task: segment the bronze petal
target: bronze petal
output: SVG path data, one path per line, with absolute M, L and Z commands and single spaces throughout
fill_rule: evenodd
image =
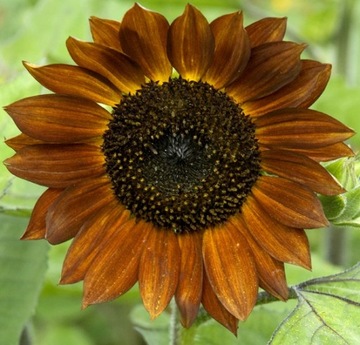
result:
M 290 227 L 285 225 L 271 217 L 265 209 L 253 197 L 249 196 L 247 201 L 243 205 L 242 210 L 244 222 L 248 230 L 247 234 L 252 236 L 260 246 L 268 252 L 271 256 L 280 261 L 295 264 L 310 269 L 311 265 L 310 258 L 310 253 L 308 240 L 303 229 Z M 235 217 L 230 220 L 237 228 L 241 229 L 244 227 L 238 217 Z
M 255 22 L 246 27 L 247 32 L 250 40 L 251 48 L 267 43 L 272 42 L 282 41 L 284 37 L 286 30 L 287 18 L 271 18 L 267 17 Z
M 83 280 L 93 260 L 98 254 L 100 250 L 114 234 L 118 231 L 118 227 L 129 220 L 130 216 L 130 212 L 125 209 L 117 200 L 113 200 L 105 207 L 95 213 L 87 219 L 79 231 L 76 235 L 69 248 L 64 262 L 61 277 L 60 284 L 70 284 Z
M 301 228 L 320 228 L 328 225 L 329 223 L 325 216 L 320 202 L 313 192 L 297 183 L 288 180 L 280 177 L 261 176 L 252 188 L 252 192 L 256 200 L 263 208 L 270 215 L 279 222 L 290 227 Z
M 285 150 L 267 150 L 261 153 L 261 166 L 265 171 L 294 181 L 304 185 L 316 192 L 326 195 L 335 195 L 346 192 L 327 171 L 327 170 L 318 163 L 304 155 Z
M 110 225 L 118 230 L 106 243 L 102 243 L 97 256 L 94 259 L 84 279 L 84 289 L 83 308 L 91 304 L 109 301 L 127 292 L 136 282 L 138 278 L 139 263 L 141 255 L 146 245 L 146 240 L 149 233 L 153 230 L 151 225 L 142 221 L 137 222 L 134 218 L 124 223 L 117 221 Z
M 210 27 L 214 35 L 215 43 L 214 60 L 204 76 L 202 77 L 202 81 L 207 82 L 216 88 L 220 89 L 234 80 L 241 74 L 249 59 L 250 55 L 250 49 L 249 40 L 246 32 L 243 27 L 243 16 L 241 12 L 236 12 L 232 14 L 222 16 L 211 22 Z
M 92 37 L 95 43 L 103 45 L 117 50 L 122 51 L 120 43 L 119 36 L 120 22 L 115 20 L 103 19 L 93 16 L 90 19 L 90 26 Z
M 96 72 L 106 78 L 120 90 L 124 93 L 135 93 L 135 91 L 141 88 L 141 86 L 145 81 L 143 73 L 139 66 L 127 56 L 116 50 L 94 43 L 80 41 L 70 37 L 66 42 L 68 50 L 73 60 L 80 66 Z
M 202 252 L 202 234 L 194 233 L 189 234 L 184 234 L 178 237 L 178 239 L 181 255 L 180 268 L 179 281 L 175 296 L 177 305 L 178 305 L 181 315 L 181 322 L 183 326 L 188 328 L 192 325 L 196 318 L 201 300 L 202 290 L 203 271 Z
M 282 300 L 286 300 L 288 297 L 288 289 L 286 281 L 283 263 L 275 259 L 265 250 L 259 244 L 252 236 L 253 228 L 248 229 L 240 217 L 236 217 L 236 221 L 234 223 L 237 229 L 241 231 L 251 249 L 254 259 L 259 280 L 259 285 L 274 296 Z
M 306 109 L 288 108 L 275 111 L 255 119 L 256 131 L 256 135 L 261 145 L 278 149 L 289 148 L 312 148 L 326 146 L 345 140 L 354 135 L 354 131 L 350 129 L 337 120 L 328 115 L 314 110 Z
M 315 61 L 307 60 L 302 60 L 302 68 L 298 76 L 290 83 L 286 85 L 274 93 L 270 95 L 260 99 L 244 103 L 242 107 L 245 113 L 253 116 L 260 116 L 273 111 L 283 108 L 297 107 L 300 108 L 306 108 L 312 104 L 320 95 L 325 87 L 330 76 L 331 66 L 327 64 L 322 64 Z
M 22 148 L 15 155 L 4 162 L 9 171 L 13 174 L 19 177 L 41 185 L 53 188 L 65 188 L 70 185 L 81 181 L 90 177 L 103 175 L 105 171 L 103 166 L 104 162 L 104 158 L 99 147 L 82 144 L 74 145 L 34 145 Z
M 167 56 L 167 36 L 169 24 L 165 17 L 158 13 L 146 10 L 136 3 L 133 8 L 126 12 L 121 25 L 119 35 L 122 47 L 124 52 L 140 65 L 146 76 L 155 81 L 167 81 L 171 75 L 172 67 Z
M 274 93 L 282 87 L 295 79 L 300 72 L 301 68 L 300 54 L 304 50 L 305 46 L 290 42 L 275 42 L 265 44 L 252 49 L 250 59 L 246 68 L 239 78 L 226 88 L 226 92 L 236 100 L 240 104 L 258 99 Z
M 101 103 L 112 106 L 120 102 L 121 97 L 121 92 L 105 78 L 87 69 L 76 66 L 61 64 L 55 64 L 39 67 L 24 61 L 24 65 L 33 77 L 48 89 L 56 93 L 81 97 L 85 98 L 92 101 Z
M 20 239 L 26 240 L 41 239 L 45 238 L 46 230 L 46 216 L 48 209 L 55 201 L 60 195 L 64 191 L 61 189 L 55 189 L 49 188 L 43 193 L 37 201 L 34 207 L 30 218 L 29 223 L 25 232 Z
M 204 232 L 203 243 L 203 257 L 207 275 L 216 295 L 227 310 L 239 320 L 244 320 L 248 317 L 256 302 L 258 286 L 258 279 L 256 274 L 256 270 L 251 252 L 245 238 L 233 227 L 226 223 L 221 227 L 213 229 L 208 229 Z
M 40 95 L 22 99 L 13 103 L 5 108 L 16 124 L 19 129 L 25 134 L 36 139 L 48 142 L 61 143 L 70 143 L 101 136 L 106 128 L 111 114 L 94 102 L 75 97 L 50 94 L 52 95 Z
M 46 220 L 47 227 L 46 238 L 51 244 L 58 244 L 73 238 L 80 230 L 84 223 L 95 213 L 108 206 L 109 203 L 116 199 L 112 192 L 110 183 L 107 177 L 102 178 L 90 179 L 67 188 L 57 200 L 49 208 Z
M 329 161 L 343 157 L 349 157 L 354 156 L 354 152 L 352 150 L 347 144 L 340 142 L 323 147 L 305 148 L 292 148 L 291 150 L 298 153 L 303 154 L 307 156 L 316 161 L 323 162 Z
M 171 62 L 174 67 L 184 79 L 193 80 L 198 81 L 205 73 L 213 61 L 214 49 L 214 38 L 208 22 L 201 12 L 197 10 L 194 6 L 188 4 L 183 14 L 172 22 L 169 32 L 168 43 L 168 55 Z
M 237 334 L 238 320 L 235 316 L 230 313 L 221 303 L 215 293 L 205 273 L 204 275 L 203 282 L 203 286 L 202 303 L 206 311 L 216 320 L 228 329 L 235 335 Z
M 140 261 L 139 274 L 139 283 L 140 293 L 145 307 L 150 314 L 150 318 L 155 318 L 166 308 L 174 294 L 178 283 L 180 264 L 180 251 L 176 235 L 171 231 L 152 229 L 149 235 L 146 246 L 143 251 Z

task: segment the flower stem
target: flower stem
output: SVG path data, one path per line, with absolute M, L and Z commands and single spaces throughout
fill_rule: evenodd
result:
M 350 63 L 349 57 L 350 55 L 351 43 L 350 41 L 351 31 L 353 27 L 354 10 L 355 4 L 355 0 L 345 0 L 341 3 L 342 7 L 340 11 L 341 15 L 340 15 L 338 28 L 337 39 L 337 65 L 338 73 L 342 74 L 348 82 L 354 77 L 353 69 Z
M 173 298 L 170 303 L 170 307 L 171 315 L 170 313 L 169 333 L 169 345 L 178 345 L 179 343 L 179 336 L 178 332 L 179 326 L 179 316 L 177 306 L 174 298 Z
M 265 291 L 262 291 L 258 292 L 257 300 L 255 305 L 261 305 L 268 304 L 274 302 L 279 302 L 279 299 L 273 296 L 267 292 Z M 197 321 L 193 326 L 198 326 L 212 318 L 211 317 L 201 306 L 199 313 L 200 316 L 198 316 Z M 299 298 L 298 297 L 296 293 L 296 288 L 292 287 L 288 287 L 289 294 L 288 296 L 288 300 L 295 299 Z M 173 343 L 169 343 L 172 344 L 178 345 L 179 344 L 175 342 Z M 170 323 L 173 322 L 171 318 Z
M 331 225 L 328 230 L 326 240 L 326 260 L 335 265 L 344 266 L 346 265 L 347 258 L 348 238 L 348 233 L 344 227 L 338 227 Z
M 266 291 L 262 291 L 258 293 L 258 295 L 256 305 L 260 305 L 267 304 L 273 302 L 279 301 L 280 300 L 271 295 L 267 292 Z M 297 299 L 297 295 L 295 289 L 291 287 L 288 288 L 289 294 L 288 299 Z

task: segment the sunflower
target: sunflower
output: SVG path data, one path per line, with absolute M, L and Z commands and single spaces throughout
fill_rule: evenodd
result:
M 67 284 L 84 281 L 83 306 L 108 301 L 125 293 L 137 283 L 145 307 L 153 318 L 157 317 L 174 297 L 179 309 L 183 326 L 191 327 L 201 304 L 212 317 L 235 333 L 238 321 L 246 319 L 255 305 L 259 286 L 283 301 L 288 298 L 284 262 L 310 268 L 309 244 L 304 229 L 324 227 L 328 224 L 316 194 L 335 195 L 345 191 L 319 163 L 353 154 L 343 141 L 352 136 L 353 131 L 326 114 L 308 109 L 324 90 L 330 75 L 330 65 L 299 58 L 306 45 L 283 41 L 286 19 L 264 18 L 244 28 L 242 12 L 224 15 L 209 23 L 200 11 L 188 4 L 183 14 L 169 24 L 165 17 L 135 4 L 124 16 L 122 22 L 92 17 L 90 23 L 93 43 L 69 37 L 67 48 L 76 65 L 56 64 L 41 66 L 23 63 L 31 75 L 53 93 L 21 99 L 5 108 L 23 134 L 6 141 L 17 153 L 4 162 L 10 172 L 19 177 L 47 187 L 36 203 L 23 239 L 45 239 L 53 245 L 73 239 L 64 262 L 61 283 Z

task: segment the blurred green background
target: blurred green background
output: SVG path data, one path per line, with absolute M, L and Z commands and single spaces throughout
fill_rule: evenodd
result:
M 29 344 L 26 338 L 30 337 L 35 345 L 130 345 L 145 344 L 140 334 L 155 326 L 163 333 L 166 345 L 166 327 L 169 316 L 163 315 L 155 323 L 150 322 L 140 303 L 137 287 L 114 302 L 93 306 L 81 311 L 82 287 L 80 283 L 70 286 L 58 286 L 62 263 L 69 243 L 50 248 L 45 242 L 22 242 L 18 240 L 26 226 L 30 210 L 43 188 L 14 178 L 0 165 L 0 284 L 0 344 L 4 338 L 7 319 L 16 316 L 19 320 L 13 331 L 13 340 L 21 332 L 22 324 L 27 324 L 22 336 L 22 344 Z M 221 15 L 241 9 L 244 11 L 246 25 L 267 16 L 288 17 L 287 39 L 306 43 L 310 46 L 302 56 L 333 64 L 333 75 L 326 91 L 314 107 L 335 117 L 360 132 L 360 13 L 360 2 L 355 0 L 270 0 L 195 0 L 191 2 L 205 14 L 209 21 Z M 56 62 L 71 63 L 64 41 L 70 36 L 90 41 L 88 18 L 93 15 L 99 17 L 120 20 L 125 12 L 133 5 L 133 1 L 117 0 L 0 0 L 0 105 L 4 106 L 18 99 L 46 91 L 23 70 L 22 59 L 39 65 Z M 240 326 L 238 340 L 228 333 L 224 333 L 223 344 L 237 344 L 250 345 L 265 344 L 276 327 L 294 305 L 293 301 L 256 308 L 248 320 Z M 340 271 L 331 265 L 332 258 L 329 252 L 329 238 L 326 230 L 308 231 L 314 256 L 312 273 L 293 267 L 288 268 L 288 283 L 295 283 L 311 277 Z M 341 237 L 344 241 L 341 260 L 335 263 L 348 267 L 359 260 L 360 234 L 352 229 L 346 229 Z M 139 2 L 144 6 L 163 13 L 170 21 L 182 13 L 187 0 L 145 0 Z M 0 133 L 4 139 L 13 136 L 19 132 L 4 111 L 0 108 Z M 12 155 L 12 150 L 0 143 L 1 161 Z M 29 260 L 17 261 L 16 256 L 20 252 L 27 252 Z M 360 145 L 359 136 L 355 136 L 350 143 L 357 151 Z M 30 289 L 32 294 L 30 301 L 25 304 L 20 297 L 26 295 Z M 161 340 L 154 339 L 154 344 L 161 344 Z M 211 321 L 208 327 L 214 327 Z

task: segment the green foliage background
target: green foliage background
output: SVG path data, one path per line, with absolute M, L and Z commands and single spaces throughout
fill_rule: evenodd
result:
M 43 188 L 14 178 L 0 164 L 0 344 L 12 345 L 25 344 L 46 345 L 130 345 L 145 344 L 140 334 L 144 334 L 150 344 L 168 344 L 167 333 L 168 316 L 164 314 L 154 322 L 150 322 L 140 303 L 137 287 L 120 299 L 108 304 L 92 306 L 85 310 L 80 310 L 82 290 L 81 283 L 70 286 L 58 286 L 62 262 L 69 243 L 50 248 L 45 242 L 22 242 L 18 240 L 26 226 L 31 209 Z M 242 9 L 247 23 L 269 16 L 288 16 L 288 39 L 309 44 L 304 56 L 333 64 L 333 76 L 324 94 L 314 107 L 330 114 L 360 132 L 360 20 L 360 3 L 355 0 L 325 0 L 321 1 L 305 0 L 195 0 L 191 2 L 205 14 L 209 21 L 220 15 Z M 120 20 L 127 9 L 133 5 L 133 1 L 121 0 L 11 0 L 0 0 L 0 105 L 4 106 L 20 98 L 46 92 L 24 70 L 21 61 L 25 60 L 38 64 L 60 62 L 71 63 L 65 47 L 65 40 L 69 35 L 86 40 L 91 39 L 87 18 L 94 16 Z M 202 324 L 196 334 L 191 329 L 183 332 L 184 345 L 189 338 L 196 344 L 225 344 L 257 345 L 266 344 L 274 330 L 295 306 L 294 300 L 286 303 L 278 302 L 256 308 L 248 320 L 240 326 L 238 339 L 211 320 Z M 343 269 L 330 265 L 327 253 L 327 230 L 318 230 L 309 232 L 313 255 L 313 273 L 294 267 L 288 267 L 288 280 L 291 285 L 310 278 L 338 272 Z M 181 14 L 188 0 L 142 0 L 141 5 L 162 12 L 170 21 Z M 346 255 L 341 264 L 348 267 L 359 261 L 360 234 L 352 229 L 342 229 L 346 234 Z M 4 139 L 14 136 L 19 131 L 1 108 L 0 113 L 0 133 Z M 0 160 L 12 155 L 12 150 L 0 143 Z M 359 136 L 355 136 L 351 142 L 356 151 L 360 148 Z

